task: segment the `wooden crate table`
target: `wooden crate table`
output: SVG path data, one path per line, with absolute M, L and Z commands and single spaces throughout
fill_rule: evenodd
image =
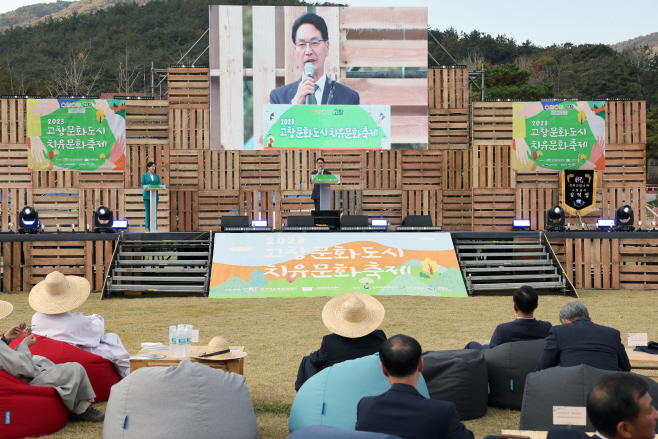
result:
M 641 351 L 634 351 L 634 347 L 627 347 L 626 350 L 631 366 L 632 370 L 649 370 L 658 371 L 658 355 L 651 354 Z M 658 381 L 658 376 L 647 376 L 655 381 Z M 643 365 L 641 366 L 635 365 L 632 363 L 645 363 L 650 365 Z
M 177 366 L 183 360 L 188 360 L 201 363 L 213 368 L 221 369 L 227 372 L 232 372 L 243 375 L 244 373 L 244 358 L 227 360 L 197 359 L 192 357 L 178 358 L 172 358 L 168 356 L 169 352 L 168 350 L 154 350 L 142 349 L 136 354 L 161 354 L 168 357 L 159 359 L 133 358 L 130 359 L 130 371 L 131 373 L 140 368 L 147 367 Z M 205 352 L 207 346 L 191 346 L 191 354 L 201 354 Z M 231 349 L 238 349 L 244 352 L 244 346 L 230 346 Z

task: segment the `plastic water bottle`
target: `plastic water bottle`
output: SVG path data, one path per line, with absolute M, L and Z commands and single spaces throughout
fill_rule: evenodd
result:
M 191 345 L 192 329 L 193 329 L 192 325 L 186 325 L 185 328 L 186 343 L 185 344 L 185 357 L 190 357 L 191 353 Z
M 185 356 L 185 345 L 186 341 L 185 326 L 184 324 L 179 324 L 178 327 L 177 331 L 178 351 L 178 358 L 184 358 Z
M 177 327 L 175 326 L 170 326 L 169 329 L 169 357 L 175 358 L 177 339 L 176 338 L 176 333 Z

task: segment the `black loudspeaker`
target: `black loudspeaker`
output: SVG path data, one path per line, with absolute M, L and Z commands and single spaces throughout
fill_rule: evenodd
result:
M 340 223 L 342 227 L 352 227 L 369 226 L 368 215 L 342 215 Z
M 286 225 L 290 227 L 314 227 L 315 225 L 314 216 L 288 216 L 287 218 Z
M 405 217 L 400 225 L 407 227 L 429 227 L 433 226 L 432 220 L 431 216 L 425 215 L 410 215 Z
M 221 216 L 221 227 L 250 227 L 248 216 Z

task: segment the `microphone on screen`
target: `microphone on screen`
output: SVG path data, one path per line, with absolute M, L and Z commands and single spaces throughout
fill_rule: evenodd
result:
M 312 63 L 309 62 L 305 64 L 304 70 L 304 74 L 306 77 L 310 77 L 312 78 L 314 74 L 314 68 Z M 305 103 L 308 105 L 312 104 L 312 94 L 307 94 Z

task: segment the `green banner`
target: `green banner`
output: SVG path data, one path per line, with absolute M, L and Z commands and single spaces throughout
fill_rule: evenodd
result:
M 340 176 L 335 174 L 315 174 L 311 176 L 311 182 L 315 184 L 340 184 Z
M 390 149 L 391 124 L 390 119 L 390 105 L 275 105 L 269 104 L 264 106 L 264 149 L 318 148 L 353 149 Z
M 605 169 L 605 101 L 566 101 L 562 102 L 544 101 L 542 102 L 513 102 L 513 138 L 514 150 L 512 156 L 512 163 L 514 171 L 553 172 L 568 169 L 594 170 L 601 171 Z
M 114 171 L 125 171 L 126 158 L 125 153 L 126 136 L 125 111 L 125 100 L 86 99 L 27 99 L 28 137 L 28 168 L 35 171 L 49 170 Z

